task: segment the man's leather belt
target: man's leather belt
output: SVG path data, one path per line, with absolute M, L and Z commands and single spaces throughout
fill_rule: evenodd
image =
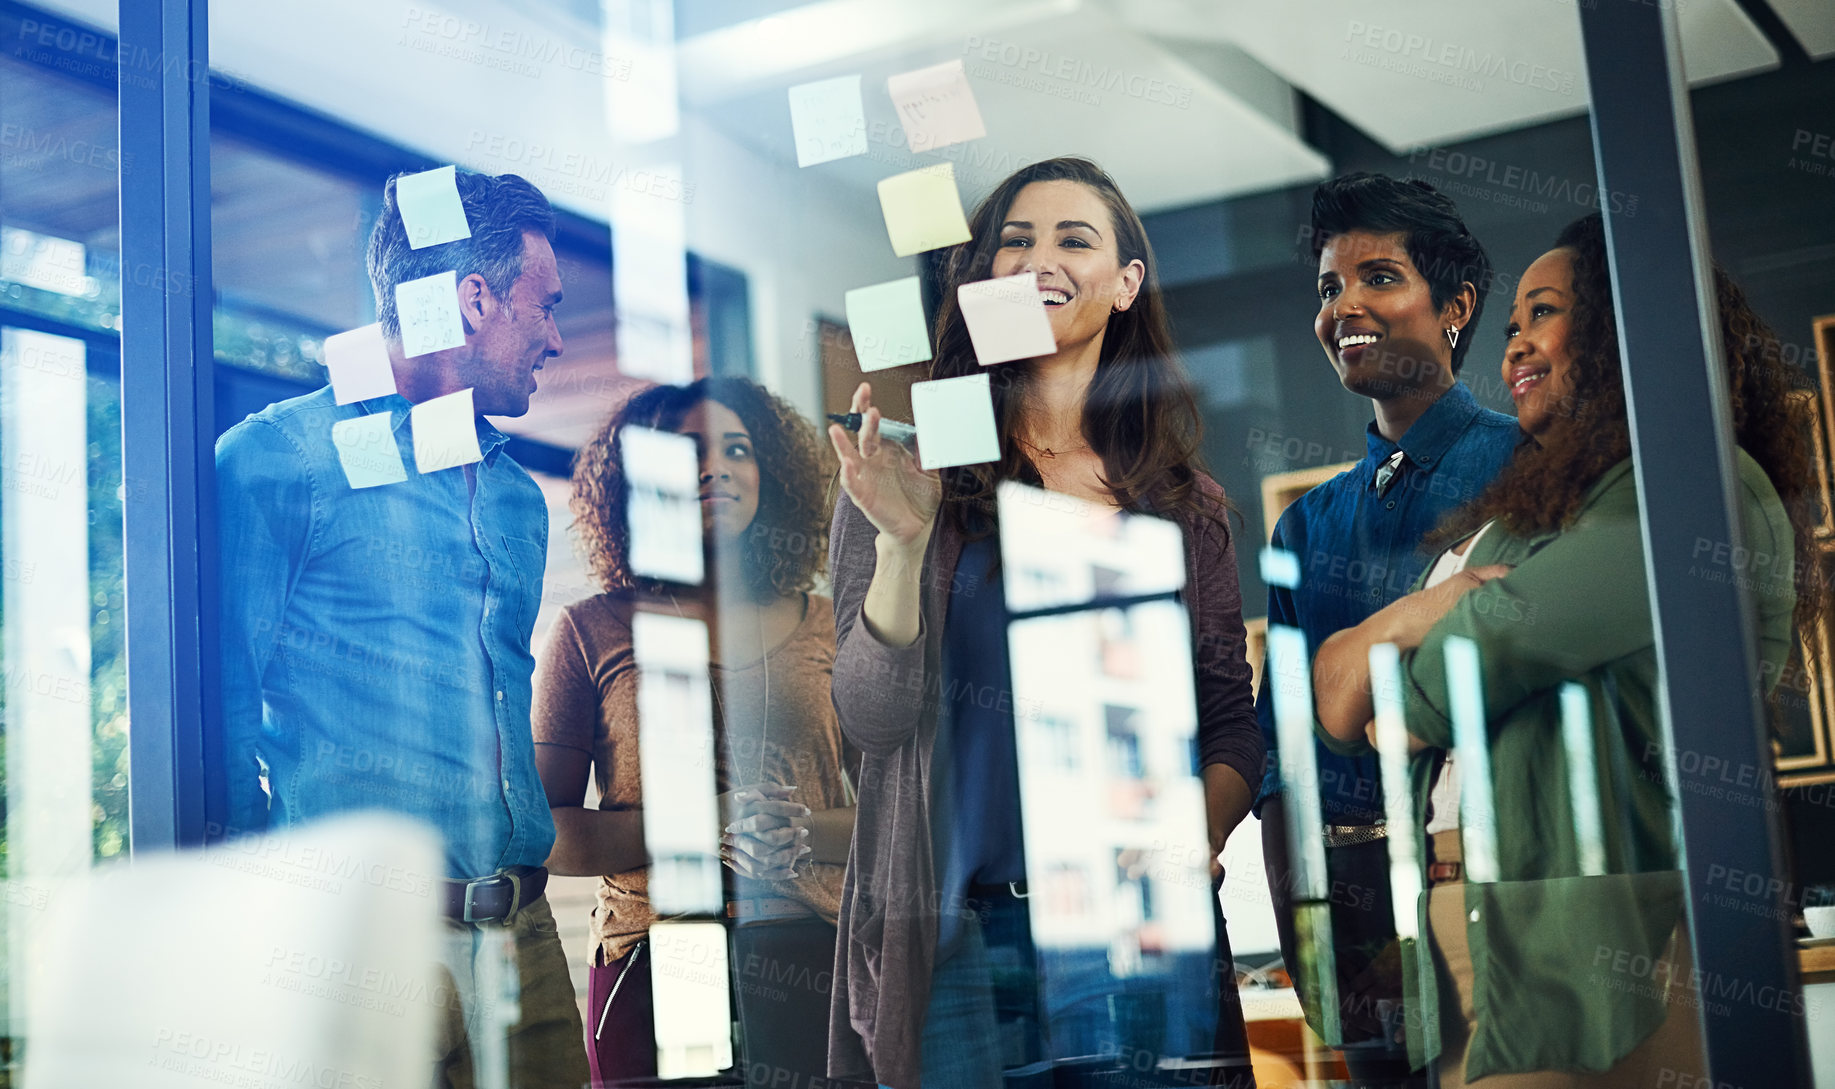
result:
M 464 923 L 508 922 L 521 910 L 536 901 L 544 894 L 548 873 L 544 867 L 513 867 L 490 876 L 467 881 L 448 880 L 445 884 L 445 913 L 451 921 Z
M 1364 825 L 1325 825 L 1323 832 L 1324 841 L 1327 848 L 1348 847 L 1372 842 L 1387 837 L 1386 824 L 1379 822 L 1374 824 Z
M 1025 899 L 1030 895 L 1027 880 L 989 884 L 973 883 L 966 890 L 967 898 L 981 900 L 995 900 L 1008 898 Z
M 735 920 L 798 917 L 816 914 L 809 906 L 793 898 L 764 896 L 727 901 L 725 910 L 727 917 Z

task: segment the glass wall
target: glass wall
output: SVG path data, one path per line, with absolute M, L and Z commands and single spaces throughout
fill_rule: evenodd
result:
M 1745 588 L 1770 751 L 1721 772 L 1669 740 L 1611 287 L 1637 273 L 1598 221 L 1672 214 L 1599 179 L 1576 6 L 1401 7 L 1064 3 L 679 4 L 668 0 L 209 2 L 210 190 L 216 500 L 206 515 L 221 606 L 206 749 L 228 791 L 205 850 L 122 872 L 127 844 L 120 447 L 119 180 L 150 167 L 118 149 L 115 78 L 172 78 L 163 59 L 120 51 L 108 2 L 0 3 L 4 519 L 9 1033 L 12 1060 L 56 1078 L 285 1081 L 305 1069 L 353 1084 L 860 1084 L 1421 1085 L 1565 1070 L 1616 1085 L 1704 1086 L 1730 1067 L 1702 1028 L 1780 1015 L 1803 1027 L 1820 1083 L 1835 1085 L 1835 860 L 1830 501 L 1835 293 L 1828 133 L 1835 23 L 1783 0 L 1711 0 L 1674 6 L 1696 140 L 1730 437 L 1737 540 L 1700 539 L 1692 578 Z M 27 969 L 93 953 L 75 935 L 125 898 L 150 907 L 126 932 L 130 968 L 191 981 L 99 998 Z M 1784 866 L 1691 849 L 1677 800 L 1707 789 L 1735 822 L 1762 810 Z M 1731 948 L 1799 970 L 1783 991 L 1696 967 L 1700 950 Z

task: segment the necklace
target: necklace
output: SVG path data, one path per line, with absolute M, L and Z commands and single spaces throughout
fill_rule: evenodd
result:
M 1066 448 L 1061 451 L 1055 451 L 1048 447 L 1042 447 L 1035 444 L 1022 437 L 1016 435 L 1015 438 L 1023 445 L 1037 452 L 1047 458 L 1056 459 L 1059 453 L 1071 453 L 1081 450 L 1089 449 L 1089 444 L 1085 443 Z

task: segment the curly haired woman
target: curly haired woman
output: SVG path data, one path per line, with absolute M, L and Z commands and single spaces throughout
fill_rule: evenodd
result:
M 761 1085 L 822 1078 L 826 1053 L 826 983 L 834 956 L 837 909 L 855 812 L 848 770 L 858 759 L 842 737 L 829 696 L 834 647 L 832 601 L 810 592 L 827 544 L 825 452 L 814 429 L 783 401 L 745 379 L 709 378 L 684 387 L 659 386 L 635 395 L 575 458 L 572 510 L 587 562 L 605 592 L 567 607 L 547 641 L 538 670 L 533 717 L 538 764 L 558 833 L 548 867 L 557 874 L 602 876 L 594 924 L 598 943 L 589 971 L 594 1085 L 657 1076 L 647 933 L 656 918 L 648 899 L 633 615 L 640 611 L 701 619 L 709 628 L 725 864 L 735 872 L 728 901 L 747 1080 Z M 620 440 L 631 426 L 670 431 L 693 438 L 699 454 L 699 501 L 708 578 L 689 589 L 645 577 L 631 568 L 630 488 Z M 584 807 L 589 770 L 597 780 L 599 807 Z
M 1533 442 L 1475 503 L 1449 517 L 1431 539 L 1444 550 L 1409 595 L 1322 645 L 1314 665 L 1320 676 L 1340 669 L 1364 683 L 1315 685 L 1320 731 L 1338 746 L 1367 752 L 1373 738 L 1367 655 L 1374 644 L 1393 643 L 1401 650 L 1402 698 L 1428 889 L 1420 901 L 1419 1020 L 1410 1022 L 1411 1054 L 1436 1062 L 1442 1087 L 1477 1082 L 1500 1089 L 1627 1089 L 1704 1079 L 1693 979 L 1663 729 L 1657 709 L 1658 670 L 1607 253 L 1601 220 L 1593 215 L 1570 225 L 1520 279 L 1501 372 L 1518 405 L 1520 427 Z M 1763 361 L 1775 341 L 1724 271 L 1715 276 L 1733 422 L 1745 548 L 1768 557 L 1779 574 L 1753 586 L 1762 677 L 1774 684 L 1790 654 L 1793 619 L 1808 632 L 1823 605 L 1823 578 L 1807 557 L 1817 502 L 1807 402 L 1795 395 L 1802 376 Z M 1477 647 L 1496 842 L 1463 826 L 1461 810 L 1473 754 L 1454 750 L 1446 649 L 1454 636 Z M 1564 737 L 1563 690 L 1583 692 L 1591 731 L 1591 776 L 1577 792 Z M 1465 848 L 1475 842 L 1496 856 L 1467 879 Z M 1596 801 L 1601 818 L 1591 831 L 1576 815 L 1575 801 Z

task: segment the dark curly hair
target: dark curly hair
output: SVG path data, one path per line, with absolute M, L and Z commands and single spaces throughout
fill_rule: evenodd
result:
M 1610 468 L 1631 455 L 1631 444 L 1603 219 L 1597 213 L 1571 223 L 1559 234 L 1554 248 L 1570 251 L 1573 268 L 1573 301 L 1568 346 L 1573 365 L 1573 390 L 1554 410 L 1565 420 L 1556 443 L 1526 445 L 1477 501 L 1449 515 L 1423 543 L 1424 549 L 1438 551 L 1494 518 L 1517 536 L 1571 526 L 1587 490 Z M 1736 442 L 1763 468 L 1787 509 L 1792 526 L 1795 551 L 1796 624 L 1804 637 L 1815 641 L 1828 583 L 1813 537 L 1822 512 L 1813 430 L 1817 423 L 1808 375 L 1780 361 L 1779 342 L 1726 271 L 1717 264 L 1713 269 Z
M 986 535 L 997 483 L 1008 479 L 1042 487 L 1042 476 L 1016 439 L 1021 406 L 1030 380 L 1024 367 L 1012 364 L 984 368 L 978 362 L 957 299 L 958 285 L 990 278 L 1006 215 L 1023 188 L 1036 182 L 1072 181 L 1090 188 L 1106 207 L 1115 228 L 1119 263 L 1140 259 L 1147 271 L 1133 305 L 1109 316 L 1096 372 L 1088 389 L 1081 422 L 1083 434 L 1103 463 L 1102 479 L 1122 508 L 1168 516 L 1187 514 L 1210 519 L 1227 539 L 1229 502 L 1198 483 L 1204 471 L 1200 450 L 1203 419 L 1180 362 L 1159 290 L 1157 266 L 1144 226 L 1112 178 L 1092 160 L 1062 156 L 1029 164 L 1006 178 L 977 206 L 969 221 L 971 241 L 948 250 L 940 272 L 943 290 L 934 325 L 936 356 L 929 371 L 932 380 L 988 373 L 1001 454 L 998 462 L 942 470 L 946 517 L 971 537 Z
M 662 592 L 663 583 L 639 577 L 629 570 L 628 484 L 619 449 L 620 430 L 629 425 L 674 431 L 694 408 L 707 401 L 717 402 L 737 415 L 751 434 L 760 474 L 758 510 L 743 538 L 742 566 L 748 589 L 759 601 L 810 589 L 826 553 L 830 514 L 824 496 L 830 453 L 813 427 L 786 402 L 752 381 L 735 377 L 708 377 L 686 386 L 656 385 L 634 395 L 574 457 L 570 506 L 580 547 L 591 572 L 605 591 Z

